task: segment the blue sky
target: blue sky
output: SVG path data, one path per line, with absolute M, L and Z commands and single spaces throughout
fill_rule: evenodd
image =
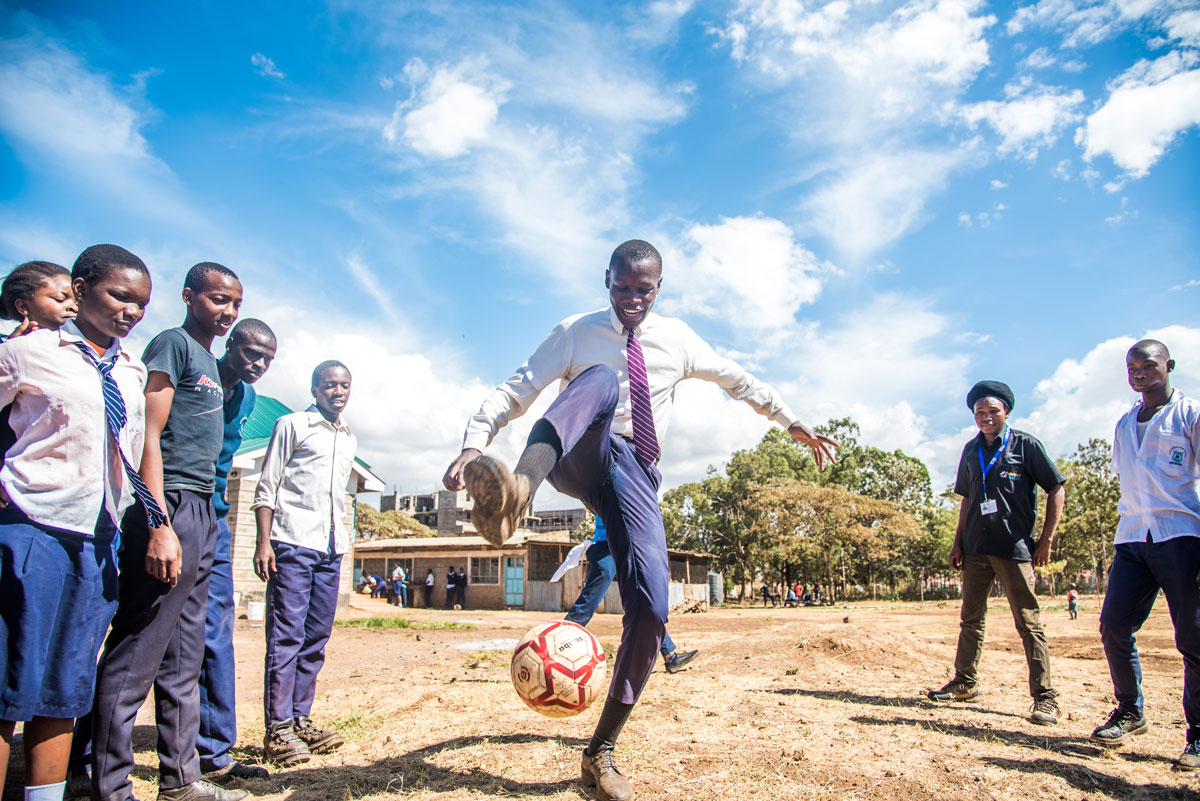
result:
M 745 0 L 741 3 L 661 0 L 649 4 L 302 2 L 272 4 L 164 3 L 0 5 L 0 262 L 47 258 L 67 264 L 89 243 L 116 242 L 143 256 L 155 276 L 155 298 L 133 344 L 182 319 L 178 287 L 192 262 L 216 259 L 238 271 L 247 289 L 243 314 L 265 319 L 281 334 L 281 356 L 259 388 L 297 406 L 305 401 L 308 370 L 323 357 L 346 360 L 357 379 L 349 414 L 367 460 L 402 490 L 430 491 L 457 450 L 466 418 L 560 318 L 604 305 L 603 270 L 612 247 L 627 238 L 649 238 L 666 256 L 661 312 L 683 316 L 712 343 L 779 387 L 809 423 L 848 414 L 860 421 L 866 441 L 926 458 L 940 484 L 948 480 L 971 425 L 962 397 L 978 378 L 1006 379 L 1017 392 L 1016 421 L 1062 456 L 1088 436 L 1105 436 L 1134 397 L 1124 382 L 1122 353 L 1133 338 L 1159 332 L 1181 362 L 1175 383 L 1200 395 L 1200 141 L 1200 8 L 1194 0 L 1041 0 L 1029 3 Z M 683 385 L 664 458 L 667 486 L 703 476 L 705 466 L 757 441 L 768 424 L 710 387 Z M 496 441 L 500 456 L 514 457 L 530 419 Z

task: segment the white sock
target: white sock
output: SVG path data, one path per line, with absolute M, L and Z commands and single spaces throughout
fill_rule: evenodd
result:
M 26 786 L 24 789 L 24 801 L 63 801 L 66 784 L 66 781 L 56 783 L 37 786 Z

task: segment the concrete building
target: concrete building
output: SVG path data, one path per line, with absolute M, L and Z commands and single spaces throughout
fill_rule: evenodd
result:
M 576 543 L 563 538 L 551 539 L 535 532 L 522 532 L 502 546 L 495 547 L 477 535 L 363 541 L 354 543 L 354 579 L 356 583 L 363 574 L 388 577 L 397 564 L 403 566 L 410 578 L 409 595 L 410 605 L 424 607 L 424 582 L 430 570 L 434 575 L 431 605 L 440 609 L 446 606 L 447 571 L 451 568 L 464 568 L 468 575 L 466 608 L 500 609 L 517 608 L 558 613 L 565 612 L 579 594 L 587 568 L 586 558 L 558 582 L 551 583 L 549 579 Z M 671 577 L 669 603 L 673 606 L 687 599 L 709 599 L 708 575 L 712 554 L 669 550 Z M 622 613 L 622 606 L 615 584 L 609 591 L 599 611 L 603 613 Z
M 250 600 L 263 600 L 265 585 L 253 572 L 253 560 L 256 544 L 256 526 L 254 514 L 250 508 L 261 473 L 268 443 L 276 421 L 292 410 L 274 398 L 258 394 L 254 409 L 244 426 L 242 444 L 234 456 L 227 487 L 227 499 L 231 505 L 227 520 L 233 535 L 232 548 L 232 563 L 235 593 L 243 605 Z M 347 497 L 345 524 L 351 532 L 352 546 L 355 535 L 355 494 L 362 492 L 380 492 L 386 487 L 365 462 L 356 458 L 346 489 Z M 348 599 L 352 589 L 352 556 L 348 553 L 343 559 L 341 579 L 343 599 Z
M 380 502 L 380 511 L 401 511 L 411 516 L 422 524 L 444 536 L 474 535 L 475 529 L 471 522 L 472 500 L 465 490 L 456 491 L 441 490 L 426 494 L 405 494 L 397 492 L 383 495 Z M 545 510 L 534 512 L 523 520 L 521 528 L 537 533 L 546 533 L 563 531 L 572 532 L 581 524 L 590 520 L 592 516 L 584 507 L 561 510 Z

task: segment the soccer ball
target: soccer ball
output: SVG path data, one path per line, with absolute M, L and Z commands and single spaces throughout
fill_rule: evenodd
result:
M 605 674 L 605 655 L 597 639 L 586 629 L 573 622 L 559 620 L 537 625 L 526 634 L 514 650 L 511 663 L 511 679 L 518 694 L 528 707 L 548 717 L 567 717 L 576 715 L 588 708 L 602 690 Z

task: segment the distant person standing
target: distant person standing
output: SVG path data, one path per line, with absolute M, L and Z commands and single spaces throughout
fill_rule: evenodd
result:
M 426 608 L 432 608 L 432 596 L 435 583 L 435 577 L 432 568 L 430 568 L 425 579 L 424 586 L 424 599 Z
M 307 761 L 312 753 L 328 753 L 344 744 L 337 730 L 320 728 L 310 717 L 316 686 L 336 613 L 342 556 L 349 547 L 345 502 L 357 441 L 342 416 L 351 394 L 351 374 L 342 362 L 325 361 L 313 371 L 311 393 L 316 403 L 304 411 L 284 415 L 276 422 L 263 463 L 262 473 L 252 506 L 256 513 L 257 547 L 254 561 L 256 574 L 267 583 L 266 597 L 264 689 L 265 759 L 287 766 Z
M 967 403 L 981 432 L 964 446 L 954 490 L 962 496 L 955 538 L 950 555 L 950 566 L 962 572 L 961 624 L 953 679 L 939 690 L 928 692 L 929 699 L 937 701 L 971 701 L 978 697 L 978 667 L 982 655 L 988 592 L 994 579 L 1004 588 L 1023 645 L 1029 670 L 1029 686 L 1033 701 L 1029 721 L 1042 725 L 1056 725 L 1060 711 L 1052 684 L 1049 653 L 1034 589 L 1033 565 L 1045 565 L 1050 559 L 1052 542 L 1064 503 L 1063 477 L 1038 439 L 1008 426 L 1007 419 L 1014 406 L 1014 394 L 1006 384 L 996 381 L 980 381 L 968 392 Z M 1045 520 L 1039 540 L 1032 539 L 1036 517 L 1035 486 L 1040 486 L 1047 494 Z
M 1149 615 L 1160 590 L 1165 594 L 1175 632 L 1175 643 L 1184 660 L 1183 706 L 1187 727 L 1185 748 L 1175 765 L 1190 771 L 1200 767 L 1200 592 L 1197 587 L 1200 560 L 1200 404 L 1169 385 L 1175 363 L 1163 342 L 1143 339 L 1127 351 L 1126 364 L 1129 384 L 1143 398 L 1119 420 L 1114 434 L 1113 463 L 1121 484 L 1115 552 L 1100 616 L 1100 629 L 1117 705 L 1105 723 L 1094 730 L 1092 740 L 1112 747 L 1148 729 L 1143 710 L 1142 674 L 1134 637 Z
M 466 603 L 467 576 L 463 568 L 459 568 L 455 577 L 455 585 L 456 589 L 457 603 L 461 608 L 466 609 Z
M 456 570 L 452 567 L 448 569 L 446 585 L 445 609 L 451 609 L 455 601 L 456 595 Z
M 1079 594 L 1076 589 L 1076 585 L 1071 585 L 1067 596 L 1069 617 L 1073 620 L 1077 619 L 1078 613 L 1078 602 Z

